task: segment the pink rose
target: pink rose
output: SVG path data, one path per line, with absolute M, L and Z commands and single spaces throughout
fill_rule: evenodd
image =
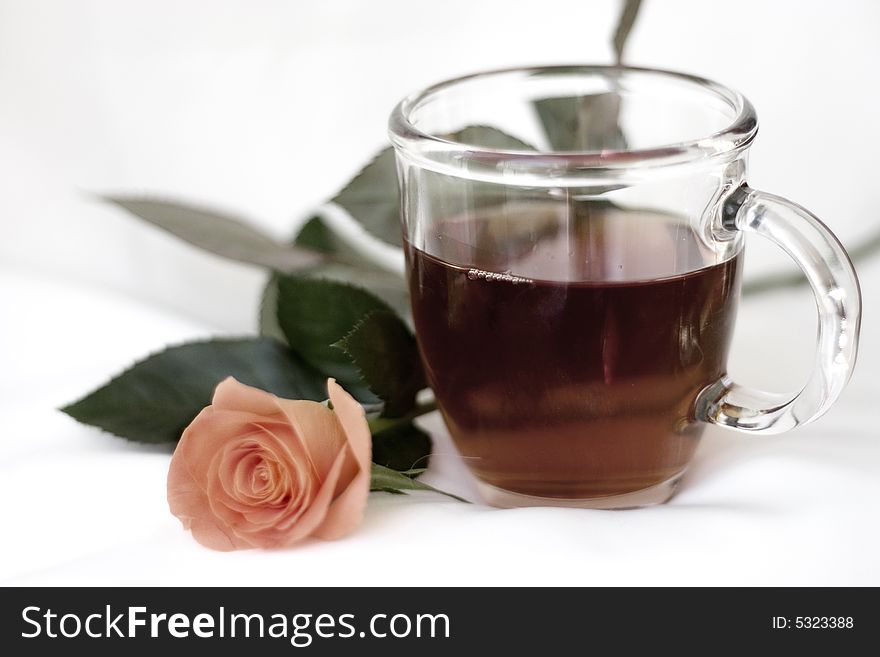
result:
M 349 534 L 361 522 L 370 486 L 371 436 L 362 407 L 332 379 L 328 379 L 328 391 L 333 410 L 317 402 L 287 400 L 245 385 L 230 377 L 217 386 L 211 406 L 206 407 L 184 431 L 171 461 L 167 485 L 169 508 L 201 544 L 217 550 L 289 546 L 309 536 L 331 540 Z

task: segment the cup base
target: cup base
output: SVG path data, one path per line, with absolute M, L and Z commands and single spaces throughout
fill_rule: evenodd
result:
M 501 508 L 546 507 L 563 507 L 608 510 L 622 510 L 657 505 L 667 502 L 675 493 L 684 473 L 682 471 L 664 481 L 644 489 L 618 495 L 590 498 L 557 498 L 528 495 L 499 488 L 481 481 L 477 481 L 477 487 L 482 498 L 489 505 Z

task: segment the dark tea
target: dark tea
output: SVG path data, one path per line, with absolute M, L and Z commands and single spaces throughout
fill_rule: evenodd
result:
M 739 254 L 723 262 L 711 262 L 696 232 L 675 217 L 594 206 L 565 221 L 539 208 L 435 222 L 423 240 L 424 250 L 407 243 L 408 270 L 415 327 L 427 375 L 451 434 L 466 463 L 482 481 L 505 491 L 548 498 L 593 498 L 620 495 L 645 489 L 677 477 L 690 460 L 704 426 L 694 420 L 693 404 L 698 392 L 723 376 L 734 322 L 741 264 Z

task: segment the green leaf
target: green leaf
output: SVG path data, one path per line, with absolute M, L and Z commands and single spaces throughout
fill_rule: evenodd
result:
M 626 150 L 627 144 L 619 124 L 621 96 L 613 91 L 589 96 L 575 97 L 560 97 L 541 99 L 534 102 L 535 109 L 542 123 L 545 133 L 552 148 L 557 151 Z
M 402 245 L 400 222 L 400 207 L 398 193 L 396 167 L 393 149 L 389 147 L 384 149 L 358 173 L 332 201 L 346 209 L 353 217 L 359 221 L 370 234 L 388 243 L 398 246 Z
M 319 217 L 315 216 L 307 220 L 300 229 L 294 241 L 294 244 L 324 253 L 338 253 L 340 250 L 341 243 L 329 229 L 324 224 Z
M 399 275 L 377 267 L 371 262 L 362 257 L 358 252 L 338 237 L 316 215 L 305 223 L 296 238 L 295 244 L 306 246 L 327 253 L 327 260 L 319 265 L 301 273 L 307 276 L 318 277 L 349 284 L 366 289 L 384 301 L 405 318 L 410 313 L 409 294 L 405 278 Z
M 621 98 L 619 93 L 609 92 L 589 96 L 550 98 L 538 100 L 534 104 L 549 142 L 554 150 L 562 151 L 626 150 L 628 145 L 620 123 Z M 624 0 L 612 39 L 616 65 L 622 65 L 625 47 L 641 8 L 641 0 Z
M 412 471 L 416 468 L 424 469 L 428 465 L 432 447 L 431 439 L 429 435 L 410 422 L 402 422 L 384 430 L 373 434 L 372 449 L 373 461 L 378 464 L 399 471 Z
M 321 216 L 313 216 L 303 224 L 294 241 L 295 245 L 315 250 L 327 255 L 329 260 L 336 263 L 342 263 L 365 268 L 373 268 L 377 266 L 367 259 L 344 240 L 338 237 L 324 222 Z
M 347 335 L 367 315 L 378 310 L 392 312 L 389 306 L 369 292 L 361 288 L 329 280 L 299 276 L 278 276 L 278 322 L 289 344 L 302 358 L 316 369 L 336 378 L 350 393 L 363 402 L 375 402 L 376 398 L 364 383 L 358 370 L 346 353 L 332 345 Z
M 462 502 L 469 503 L 467 500 L 450 493 L 435 488 L 410 477 L 407 473 L 401 472 L 373 463 L 371 473 L 371 481 L 370 485 L 372 491 L 381 491 L 398 494 L 402 494 L 407 490 L 417 490 L 430 491 L 442 494 Z
M 620 122 L 622 99 L 619 93 L 612 91 L 586 96 L 549 98 L 541 99 L 534 102 L 535 109 L 543 125 L 545 134 L 553 149 L 559 151 L 627 150 L 628 144 Z M 612 40 L 617 65 L 622 63 L 624 49 L 639 12 L 642 0 L 625 0 Z
M 415 338 L 407 327 L 392 311 L 379 310 L 371 313 L 358 322 L 351 331 L 334 345 L 345 352 L 360 372 L 361 377 L 373 393 L 385 402 L 384 415 L 388 417 L 399 417 L 410 411 L 415 405 L 416 394 L 426 386 L 424 375 Z
M 82 423 L 98 427 L 123 438 L 142 443 L 163 443 L 176 441 L 183 430 L 202 409 L 210 403 L 215 386 L 229 375 L 241 382 L 287 398 L 319 401 L 326 398 L 326 382 L 323 376 L 305 364 L 288 349 L 274 340 L 263 338 L 223 339 L 185 344 L 168 348 L 141 361 L 86 397 L 61 409 L 65 413 Z
M 333 234 L 318 217 L 313 217 L 305 223 L 295 239 L 295 243 L 327 254 L 326 260 L 317 266 L 299 271 L 298 275 L 311 278 L 325 279 L 364 288 L 387 304 L 402 317 L 408 317 L 410 313 L 409 294 L 406 281 L 402 276 L 380 269 L 358 257 L 357 253 Z M 267 282 L 263 290 L 259 316 L 259 330 L 261 334 L 286 342 L 286 338 L 277 320 L 277 279 L 273 276 Z
M 177 203 L 130 197 L 105 197 L 104 200 L 119 206 L 151 224 L 201 249 L 230 260 L 265 267 L 284 272 L 291 272 L 320 263 L 323 258 L 319 253 L 302 247 L 283 244 L 240 219 L 219 212 L 206 210 Z
M 405 278 L 393 273 L 373 268 L 355 266 L 337 262 L 328 262 L 307 271 L 302 272 L 303 277 L 320 278 L 365 289 L 381 300 L 396 312 L 400 317 L 407 318 L 411 315 L 408 286 Z
M 269 278 L 262 291 L 258 313 L 259 335 L 272 338 L 283 344 L 287 344 L 287 339 L 281 328 L 277 318 L 278 296 L 278 286 L 277 275 L 273 273 Z
M 491 126 L 477 125 L 467 127 L 449 134 L 447 138 L 463 143 L 472 144 L 482 148 L 508 150 L 535 151 L 534 146 L 520 139 Z
M 384 149 L 360 171 L 332 201 L 346 209 L 372 235 L 392 245 L 402 246 L 399 194 L 393 148 Z M 505 148 L 523 150 L 535 150 L 532 146 L 495 128 L 484 126 L 470 126 L 451 134 L 450 138 L 488 148 Z
M 376 270 L 359 268 L 339 263 L 327 263 L 316 268 L 298 273 L 303 277 L 333 281 L 365 289 L 383 301 L 401 317 L 408 317 L 410 313 L 409 296 L 404 279 L 393 274 Z M 287 339 L 280 327 L 277 318 L 277 280 L 274 276 L 268 280 L 263 290 L 259 314 L 259 331 L 261 335 L 272 337 L 286 343 Z
M 319 250 L 326 255 L 326 260 L 317 266 L 298 273 L 333 277 L 338 275 L 340 281 L 356 284 L 360 287 L 366 287 L 372 291 L 377 283 L 380 288 L 393 286 L 397 294 L 406 296 L 406 284 L 403 276 L 379 267 L 338 236 L 325 224 L 319 215 L 308 220 L 302 227 L 295 240 L 295 244 Z M 361 281 L 362 274 L 371 278 L 367 283 Z

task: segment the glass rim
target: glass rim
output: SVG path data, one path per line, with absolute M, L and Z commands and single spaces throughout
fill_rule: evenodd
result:
M 612 176 L 626 169 L 665 167 L 703 160 L 732 159 L 752 142 L 758 130 L 757 116 L 754 107 L 744 95 L 726 86 L 696 75 L 655 68 L 608 65 L 584 65 L 576 64 L 505 68 L 482 71 L 443 81 L 411 94 L 400 101 L 390 115 L 388 125 L 389 136 L 394 148 L 418 162 L 436 170 L 458 169 L 459 173 L 465 161 L 487 172 L 505 170 L 509 173 L 538 173 L 542 170 L 556 170 L 558 176 L 569 172 L 581 175 L 589 173 Z M 558 150 L 525 150 L 491 148 L 451 139 L 424 131 L 414 125 L 411 114 L 432 96 L 466 82 L 513 73 L 522 73 L 535 75 L 596 74 L 612 79 L 628 74 L 645 75 L 689 84 L 726 103 L 733 109 L 734 116 L 725 128 L 699 138 L 640 149 L 566 151 Z

